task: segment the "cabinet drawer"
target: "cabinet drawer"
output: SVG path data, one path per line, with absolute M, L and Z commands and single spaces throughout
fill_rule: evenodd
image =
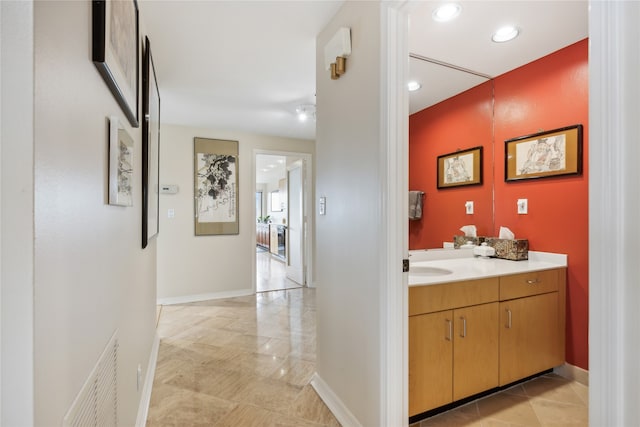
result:
M 553 269 L 512 275 L 500 277 L 500 301 L 557 291 L 559 282 L 559 275 L 564 273 L 565 269 Z
M 491 302 L 498 301 L 499 291 L 499 278 L 482 279 L 433 285 L 409 287 L 409 316 L 446 310 Z

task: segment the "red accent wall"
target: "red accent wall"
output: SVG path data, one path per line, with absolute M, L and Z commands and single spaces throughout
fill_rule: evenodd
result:
M 489 234 L 496 235 L 500 226 L 509 227 L 517 237 L 528 238 L 531 250 L 568 254 L 567 323 L 566 359 L 571 364 L 588 370 L 588 143 L 589 137 L 588 114 L 588 42 L 586 39 L 494 79 L 495 148 L 493 177 L 495 184 L 495 225 L 484 217 L 484 212 L 478 214 L 477 226 L 481 235 Z M 438 240 L 450 241 L 460 226 L 468 222 L 464 220 L 464 198 L 476 196 L 470 188 L 462 190 L 459 199 L 453 200 L 439 196 L 452 190 L 436 190 L 435 181 L 429 181 L 429 174 L 435 179 L 435 173 L 419 167 L 421 163 L 435 165 L 435 157 L 456 149 L 459 144 L 446 142 L 432 151 L 425 149 L 431 135 L 449 119 L 439 117 L 438 112 L 455 110 L 457 105 L 476 105 L 477 99 L 469 91 L 410 117 L 410 165 L 409 184 L 411 189 L 418 189 L 419 184 L 427 191 L 426 209 L 436 210 L 437 214 L 423 219 L 420 224 L 410 223 L 410 248 L 436 247 Z M 579 176 L 550 178 L 506 183 L 504 179 L 504 140 L 566 126 L 583 124 L 583 173 Z M 465 133 L 472 136 L 477 130 L 468 126 L 466 121 L 458 121 L 456 125 L 449 124 L 456 134 Z M 515 201 L 520 198 L 528 198 L 528 215 L 518 215 Z M 490 192 L 491 172 L 485 168 L 485 183 L 482 190 Z M 428 193 L 437 193 L 430 199 Z M 440 206 L 451 202 L 453 206 Z M 456 212 L 462 211 L 462 219 Z

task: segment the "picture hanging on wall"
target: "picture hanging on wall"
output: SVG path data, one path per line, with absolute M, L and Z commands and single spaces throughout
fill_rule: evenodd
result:
M 133 206 L 133 197 L 132 193 L 133 187 L 133 155 L 133 140 L 126 131 L 116 116 L 112 116 L 109 120 L 109 205 L 129 206 Z
M 437 161 L 437 188 L 442 189 L 454 187 L 482 184 L 482 154 L 483 146 L 472 148 L 438 156 Z
M 196 137 L 194 141 L 194 156 L 195 230 L 195 235 L 226 235 L 239 233 L 238 200 L 238 141 L 202 138 Z
M 143 103 L 142 162 L 142 248 L 146 247 L 148 243 L 159 231 L 159 159 L 160 137 L 160 97 L 151 50 L 149 39 L 145 37 L 145 46 L 143 68 Z
M 138 116 L 139 38 L 138 15 L 138 8 L 136 0 L 93 0 L 92 5 L 92 60 L 132 126 L 139 127 Z
M 505 141 L 505 182 L 567 175 L 578 175 L 582 173 L 582 124 L 552 130 L 510 139 Z

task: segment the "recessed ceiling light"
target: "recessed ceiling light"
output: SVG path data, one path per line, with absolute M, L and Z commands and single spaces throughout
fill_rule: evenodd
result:
M 416 91 L 421 88 L 421 84 L 416 81 L 409 81 L 407 85 L 409 91 Z
M 433 11 L 432 16 L 433 19 L 438 22 L 445 22 L 450 21 L 456 18 L 460 14 L 461 10 L 461 6 L 455 3 L 447 3 L 442 5 Z
M 519 35 L 519 29 L 514 26 L 505 26 L 500 28 L 493 34 L 492 39 L 493 41 L 498 43 L 503 42 L 509 41 L 515 38 Z

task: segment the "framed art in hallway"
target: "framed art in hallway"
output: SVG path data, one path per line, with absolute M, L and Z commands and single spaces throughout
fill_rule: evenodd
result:
M 195 137 L 194 142 L 194 163 L 195 235 L 226 235 L 239 233 L 238 200 L 238 141 L 203 138 Z
M 440 189 L 472 185 L 478 185 L 482 184 L 482 155 L 483 147 L 480 146 L 472 148 L 438 156 L 437 161 L 437 188 Z
M 151 50 L 150 41 L 145 36 L 145 45 L 143 69 L 143 96 L 142 169 L 142 248 L 146 247 L 151 239 L 159 233 L 159 160 L 160 138 L 160 97 Z
M 582 140 L 583 126 L 579 124 L 511 139 L 505 141 L 505 182 L 568 175 L 580 175 L 582 171 Z
M 129 206 L 133 206 L 133 173 L 134 167 L 133 156 L 134 150 L 133 148 L 134 142 L 115 115 L 109 118 L 109 205 Z
M 92 60 L 133 128 L 139 126 L 138 116 L 139 40 L 138 6 L 136 0 L 93 0 L 92 5 Z

